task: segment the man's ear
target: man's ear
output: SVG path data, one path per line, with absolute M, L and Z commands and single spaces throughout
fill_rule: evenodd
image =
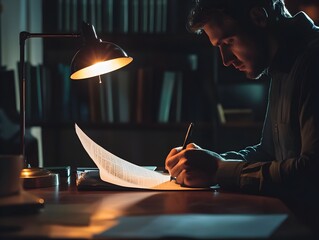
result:
M 268 14 L 265 8 L 259 7 L 253 7 L 250 11 L 250 17 L 252 21 L 256 26 L 263 27 L 267 26 Z

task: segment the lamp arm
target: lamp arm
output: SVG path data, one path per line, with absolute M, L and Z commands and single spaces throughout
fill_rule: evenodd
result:
M 32 33 L 24 31 L 22 31 L 19 36 L 20 52 L 20 63 L 19 67 L 20 89 L 20 138 L 21 154 L 23 155 L 26 167 L 28 167 L 25 152 L 25 137 L 26 119 L 25 115 L 26 103 L 26 94 L 25 61 L 25 41 L 30 38 L 77 38 L 81 37 L 81 33 L 72 33 L 68 34 L 62 33 Z

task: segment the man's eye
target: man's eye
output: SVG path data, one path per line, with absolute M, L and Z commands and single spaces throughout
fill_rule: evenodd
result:
M 232 45 L 234 41 L 233 38 L 229 38 L 224 40 L 224 44 L 228 45 Z

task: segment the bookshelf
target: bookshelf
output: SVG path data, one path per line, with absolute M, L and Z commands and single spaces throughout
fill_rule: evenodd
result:
M 44 39 L 44 65 L 50 69 L 50 75 L 54 80 L 53 92 L 51 98 L 45 102 L 51 103 L 49 116 L 42 116 L 43 120 L 50 119 L 54 122 L 60 122 L 64 123 L 76 121 L 87 123 L 156 123 L 200 121 L 213 121 L 213 115 L 200 116 L 198 110 L 196 116 L 190 113 L 189 106 L 196 103 L 204 108 L 213 101 L 206 85 L 200 83 L 203 78 L 210 79 L 213 73 L 211 69 L 211 63 L 214 59 L 213 49 L 209 47 L 209 43 L 204 36 L 199 37 L 188 33 L 185 27 L 186 17 L 192 1 L 170 0 L 84 0 L 80 1 L 68 0 L 61 0 L 57 1 L 43 1 L 43 31 L 48 32 L 77 32 L 80 27 L 82 20 L 92 23 L 96 28 L 99 38 L 116 43 L 125 49 L 128 54 L 134 58 L 134 62 L 124 69 L 102 76 L 102 83 L 97 85 L 97 80 L 87 81 L 70 82 L 69 77 L 68 66 L 73 52 L 81 45 L 80 41 Z M 195 88 L 199 90 L 198 94 L 186 90 Z M 52 99 L 60 95 L 60 99 Z M 45 81 L 52 83 L 52 79 Z
M 38 90 L 41 100 L 31 100 L 30 105 L 37 104 L 42 110 L 42 114 L 29 112 L 29 124 L 42 126 L 43 138 L 46 142 L 43 149 L 46 165 L 86 165 L 90 163 L 84 152 L 73 153 L 71 149 L 82 149 L 74 135 L 74 122 L 91 133 L 91 137 L 107 149 L 121 155 L 121 149 L 126 148 L 123 158 L 138 164 L 145 165 L 164 163 L 164 158 L 170 149 L 181 144 L 189 122 L 195 122 L 197 134 L 193 140 L 205 148 L 224 147 L 217 143 L 226 143 L 223 130 L 226 126 L 219 126 L 216 104 L 219 100 L 219 86 L 230 80 L 247 81 L 235 74 L 228 75 L 221 65 L 217 50 L 211 46 L 205 35 L 196 35 L 188 33 L 185 27 L 187 15 L 193 0 L 59 0 L 57 1 L 43 1 L 43 32 L 79 32 L 82 20 L 93 24 L 99 37 L 103 40 L 113 42 L 121 46 L 134 60 L 130 65 L 118 71 L 103 76 L 101 85 L 97 79 L 77 81 L 70 81 L 68 67 L 74 53 L 81 45 L 80 40 L 44 39 L 44 64 L 36 67 L 41 74 L 40 86 L 30 88 Z M 34 79 L 32 83 L 40 82 Z M 253 132 L 259 135 L 258 131 Z
M 215 103 L 222 103 L 227 115 L 235 107 L 247 109 L 252 106 L 235 101 L 238 105 L 234 106 L 221 97 L 232 89 L 240 89 L 241 82 L 248 85 L 252 84 L 238 73 L 222 66 L 218 53 L 210 45 L 205 36 L 197 36 L 187 33 L 185 26 L 186 13 L 191 1 L 187 0 L 48 0 L 31 1 L 25 4 L 17 0 L 2 2 L 2 29 L 16 30 L 17 34 L 7 31 L 2 37 L 2 62 L 9 69 L 15 69 L 18 56 L 17 39 L 18 30 L 24 30 L 55 33 L 79 32 L 81 20 L 85 20 L 94 24 L 101 39 L 117 43 L 125 49 L 134 59 L 133 63 L 123 70 L 130 72 L 130 100 L 129 121 L 120 121 L 114 112 L 105 107 L 113 100 L 114 93 L 110 83 L 112 79 L 111 75 L 106 75 L 102 85 L 85 81 L 76 82 L 65 79 L 72 56 L 81 45 L 80 39 L 75 40 L 45 39 L 43 47 L 32 39 L 29 43 L 33 52 L 29 60 L 37 63 L 43 51 L 44 64 L 30 67 L 36 68 L 37 76 L 41 76 L 41 82 L 35 77 L 28 76 L 28 91 L 33 93 L 28 94 L 30 104 L 41 108 L 27 108 L 28 125 L 42 128 L 45 165 L 77 164 L 75 160 L 85 158 L 85 153 L 72 156 L 72 149 L 82 149 L 77 145 L 77 139 L 73 139 L 73 125 L 76 121 L 82 128 L 93 132 L 98 139 L 102 138 L 106 148 L 114 149 L 115 153 L 130 141 L 138 144 L 136 152 L 146 148 L 144 153 L 139 156 L 131 149 L 125 157 L 133 156 L 141 161 L 148 160 L 146 156 L 165 154 L 168 148 L 180 144 L 190 120 L 196 123 L 195 132 L 201 133 L 193 139 L 203 146 L 218 151 L 233 149 L 235 150 L 259 140 L 263 110 L 259 111 L 257 119 L 249 121 L 219 123 Z M 154 110 L 147 98 L 157 99 L 159 104 L 162 90 L 162 83 L 158 73 L 164 75 L 165 71 L 181 72 L 188 78 L 182 80 L 182 111 L 179 119 L 175 114 L 170 114 L 168 122 L 158 122 L 158 108 Z M 318 0 L 286 0 L 286 4 L 293 14 L 300 10 L 305 10 L 309 15 L 313 14 L 315 22 L 318 23 Z M 7 100 L 14 95 L 12 86 L 3 81 L 1 99 L 2 104 L 14 104 L 15 99 Z M 146 83 L 154 83 L 155 93 L 149 91 L 144 95 L 143 90 L 137 87 L 145 75 L 153 75 L 157 77 Z M 260 88 L 266 81 L 253 83 L 250 87 Z M 169 108 L 173 109 L 178 105 L 173 97 Z M 17 7 L 25 14 L 15 15 Z M 158 142 L 151 141 L 151 136 L 157 136 Z M 120 132 L 122 141 L 114 140 Z M 125 139 L 125 131 L 130 132 L 130 137 Z M 89 105 L 98 106 L 95 110 L 90 109 Z M 93 92 L 94 96 L 89 99 L 89 92 Z M 147 106 L 141 107 L 141 102 Z M 116 14 L 120 10 L 122 14 Z M 5 80 L 2 74 L 1 80 Z

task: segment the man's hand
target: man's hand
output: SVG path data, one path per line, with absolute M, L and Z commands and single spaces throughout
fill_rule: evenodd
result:
M 216 184 L 215 177 L 219 164 L 223 159 L 220 155 L 214 152 L 203 149 L 193 143 L 187 145 L 186 149 L 182 150 L 182 147 L 178 147 L 171 150 L 167 157 L 165 161 L 165 166 L 168 171 L 172 177 L 176 178 L 176 182 L 182 186 L 195 187 L 208 187 Z

